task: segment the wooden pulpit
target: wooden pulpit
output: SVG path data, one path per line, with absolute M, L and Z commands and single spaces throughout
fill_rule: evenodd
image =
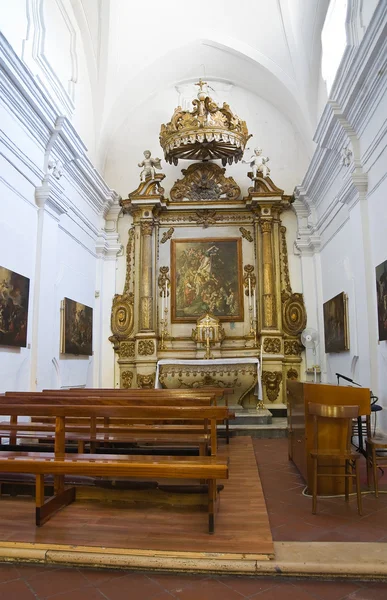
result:
M 288 433 L 289 457 L 294 463 L 306 481 L 309 492 L 312 488 L 312 460 L 309 454 L 314 445 L 313 419 L 308 412 L 308 403 L 335 405 L 359 405 L 359 415 L 370 415 L 371 411 L 370 398 L 370 390 L 366 388 L 333 385 L 329 384 L 309 383 L 294 381 L 287 381 L 287 390 Z M 342 444 L 343 438 L 347 433 L 336 426 L 327 421 L 319 435 L 319 449 L 339 448 Z M 318 495 L 332 495 L 344 493 L 344 478 L 334 477 L 335 478 L 324 477 L 318 480 Z

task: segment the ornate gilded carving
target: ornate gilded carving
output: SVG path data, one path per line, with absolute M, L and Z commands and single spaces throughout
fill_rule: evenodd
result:
M 262 374 L 262 381 L 266 387 L 266 393 L 268 398 L 272 403 L 276 400 L 279 394 L 281 381 L 282 381 L 282 373 L 279 371 L 264 371 Z
M 152 314 L 152 297 L 147 296 L 143 296 L 140 301 L 140 326 L 141 330 L 151 329 L 153 323 Z
M 281 271 L 281 282 L 282 290 L 287 291 L 290 295 L 292 292 L 292 288 L 291 288 L 289 271 L 288 262 L 288 256 L 286 238 L 286 229 L 285 225 L 280 227 L 281 241 L 280 251 Z
M 301 355 L 302 349 L 303 351 L 303 347 L 297 338 L 292 340 L 285 340 L 284 343 L 284 353 L 287 357 L 292 355 L 297 356 Z
M 266 220 L 261 220 L 260 223 L 261 229 L 263 233 L 271 233 L 272 229 L 272 221 Z
M 132 255 L 135 230 L 133 226 L 129 231 L 128 241 L 126 251 L 126 275 L 123 294 L 115 294 L 113 301 L 111 315 L 111 328 L 113 335 L 108 338 L 113 343 L 114 351 L 121 353 L 120 342 L 128 338 L 132 333 L 134 322 L 134 297 L 133 293 L 129 292 L 131 281 Z
M 154 354 L 155 350 L 155 345 L 153 340 L 140 340 L 138 344 L 138 351 L 139 355 L 144 356 L 146 356 Z
M 170 122 L 161 125 L 160 136 L 160 143 L 164 151 L 165 160 L 176 165 L 179 159 L 194 160 L 207 160 L 222 159 L 223 165 L 241 160 L 246 143 L 249 138 L 246 122 L 241 120 L 237 115 L 232 112 L 228 104 L 224 103 L 221 108 L 201 89 L 204 84 L 200 79 L 198 84 L 200 88 L 197 98 L 192 101 L 193 107 L 192 112 L 184 111 L 180 105 L 175 110 Z
M 208 226 L 214 224 L 222 218 L 218 217 L 215 210 L 204 209 L 196 212 L 195 216 L 190 215 L 189 220 L 190 222 L 196 221 L 197 225 L 202 224 L 204 228 L 208 228 Z
M 124 212 L 130 213 L 137 208 L 132 205 L 132 200 L 135 199 L 164 200 L 164 189 L 160 183 L 165 178 L 165 174 L 156 173 L 153 179 L 148 179 L 140 184 L 136 190 L 128 194 L 128 198 L 119 200 Z
M 128 389 L 132 387 L 133 376 L 133 372 L 129 371 L 123 371 L 121 374 L 121 388 L 126 389 Z
M 239 230 L 241 233 L 243 238 L 250 242 L 253 242 L 253 237 L 250 231 L 249 231 L 243 227 L 240 227 Z
M 296 380 L 298 379 L 298 372 L 296 369 L 292 368 L 287 371 L 287 379 Z
M 166 243 L 172 236 L 174 232 L 174 228 L 172 227 L 170 228 L 169 228 L 167 232 L 164 232 L 160 242 L 162 244 Z
M 245 295 L 248 296 L 250 295 L 250 290 L 255 288 L 256 284 L 256 277 L 254 273 L 254 266 L 249 264 L 248 264 L 244 266 L 244 270 L 246 274 L 243 277 L 243 282 L 245 289 Z
M 178 379 L 179 385 L 178 387 L 184 389 L 196 389 L 204 387 L 217 387 L 221 388 L 234 387 L 232 388 L 238 387 L 241 385 L 237 377 L 230 383 L 219 380 L 209 375 L 204 375 L 202 380 L 189 383 L 184 382 L 181 378 Z
M 297 335 L 302 332 L 306 325 L 307 317 L 302 294 L 295 293 L 291 295 L 284 300 L 284 294 L 282 294 L 283 306 L 283 331 L 289 335 Z
M 120 343 L 119 352 L 120 358 L 133 358 L 135 355 L 135 342 L 122 342 Z
M 169 297 L 170 294 L 168 289 L 170 285 L 169 268 L 168 266 L 161 266 L 159 270 L 160 271 L 160 275 L 158 277 L 158 287 L 160 290 L 160 294 L 159 292 L 160 297 L 164 296 L 165 298 L 165 291 L 167 288 L 167 296 Z
M 155 382 L 155 374 L 137 374 L 137 387 L 140 388 L 146 389 L 150 389 L 154 388 Z
M 145 235 L 151 236 L 153 231 L 153 221 L 149 220 L 142 220 L 140 224 L 141 232 L 142 235 L 145 236 L 147 236 Z
M 220 200 L 218 199 L 235 200 L 240 196 L 241 190 L 232 177 L 225 177 L 225 169 L 214 163 L 196 163 L 181 171 L 184 176 L 183 180 L 177 180 L 170 191 L 171 200 L 176 202 L 187 201 Z
M 281 349 L 281 342 L 280 338 L 265 338 L 264 341 L 263 346 L 263 350 L 267 353 L 276 354 L 280 353 Z

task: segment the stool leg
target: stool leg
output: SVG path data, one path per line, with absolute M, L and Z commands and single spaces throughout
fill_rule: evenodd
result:
M 372 458 L 371 457 L 370 445 L 366 440 L 366 458 L 367 478 L 367 487 L 369 490 L 371 483 L 371 462 Z
M 376 451 L 374 446 L 372 446 L 372 460 L 374 485 L 375 497 L 379 498 L 378 497 L 378 483 L 377 470 Z
M 349 502 L 349 477 L 348 475 L 350 474 L 348 469 L 349 465 L 349 461 L 347 460 L 345 460 L 345 501 L 348 502 Z
M 312 494 L 312 513 L 316 515 L 317 507 L 317 458 L 313 458 L 313 473 Z
M 358 508 L 358 512 L 361 517 L 362 514 L 362 501 L 360 485 L 360 480 L 359 461 L 355 459 L 355 468 L 356 482 L 357 500 Z

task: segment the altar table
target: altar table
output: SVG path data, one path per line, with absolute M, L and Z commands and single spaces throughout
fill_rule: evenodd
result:
M 239 358 L 189 360 L 167 359 L 160 359 L 157 364 L 155 388 L 186 389 L 202 388 L 208 386 L 234 388 L 234 393 L 228 397 L 230 407 L 242 407 L 244 398 L 254 389 L 254 395 L 262 400 L 262 392 L 259 359 L 254 357 Z

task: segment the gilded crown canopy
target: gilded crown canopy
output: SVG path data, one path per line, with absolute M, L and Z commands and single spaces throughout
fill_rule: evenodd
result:
M 210 160 L 221 159 L 224 166 L 241 160 L 247 141 L 250 136 L 247 129 L 246 122 L 241 120 L 225 102 L 221 108 L 201 89 L 205 83 L 200 80 L 198 84 L 200 88 L 197 98 L 192 101 L 193 107 L 192 112 L 184 111 L 179 105 L 175 110 L 170 122 L 165 125 L 161 125 L 160 136 L 160 143 L 164 151 L 165 161 L 177 165 L 179 159 L 192 160 Z

